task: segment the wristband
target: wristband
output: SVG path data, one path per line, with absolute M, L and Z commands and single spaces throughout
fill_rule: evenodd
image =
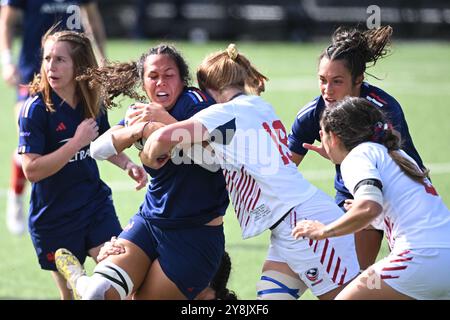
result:
M 90 153 L 91 157 L 97 160 L 105 160 L 114 155 L 118 154 L 114 146 L 112 138 L 112 133 L 108 132 L 102 135 L 95 140 L 91 142 L 90 147 Z

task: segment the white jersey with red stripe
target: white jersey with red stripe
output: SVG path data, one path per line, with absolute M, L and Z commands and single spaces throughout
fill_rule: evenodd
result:
M 317 189 L 301 176 L 294 163 L 290 159 L 291 155 L 287 146 L 287 133 L 279 118 L 275 113 L 273 107 L 258 96 L 239 95 L 226 103 L 213 105 L 193 116 L 195 120 L 199 121 L 208 131 L 211 136 L 210 143 L 214 150 L 216 159 L 220 162 L 226 180 L 227 186 L 244 239 L 258 235 L 272 226 L 294 207 L 308 200 L 316 193 Z
M 384 226 L 391 250 L 399 252 L 413 248 L 450 248 L 450 212 L 430 182 L 426 180 L 426 186 L 414 181 L 405 174 L 389 155 L 387 149 L 381 144 L 370 142 L 365 142 L 352 149 L 341 164 L 341 172 L 345 185 L 354 196 L 354 187 L 361 181 L 367 179 L 376 179 L 382 183 Z M 415 163 L 413 159 L 400 150 L 402 156 Z

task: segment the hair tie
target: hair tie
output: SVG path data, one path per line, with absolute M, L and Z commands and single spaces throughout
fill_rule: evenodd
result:
M 392 130 L 393 126 L 389 123 L 385 123 L 380 121 L 374 124 L 373 130 L 372 141 L 380 143 L 383 139 L 385 137 L 386 133 L 388 130 Z
M 231 60 L 235 61 L 238 55 L 238 51 L 235 44 L 231 43 L 227 48 L 226 51 L 230 59 L 233 59 Z

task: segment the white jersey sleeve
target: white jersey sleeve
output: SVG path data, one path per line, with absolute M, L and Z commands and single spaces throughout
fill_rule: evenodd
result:
M 377 161 L 375 155 L 370 148 L 361 148 L 360 145 L 349 153 L 344 160 L 341 165 L 341 173 L 346 187 L 354 197 L 355 193 L 355 188 L 361 181 L 369 179 L 373 179 L 377 180 L 381 182 L 381 177 L 379 172 L 377 168 Z
M 234 135 L 236 128 L 235 104 L 215 104 L 199 112 L 192 117 L 192 119 L 199 121 L 208 131 L 211 137 L 210 141 L 220 144 L 227 144 Z

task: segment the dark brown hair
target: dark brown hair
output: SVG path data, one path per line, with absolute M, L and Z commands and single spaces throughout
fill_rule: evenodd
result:
M 177 67 L 184 86 L 189 86 L 191 80 L 189 72 L 189 67 L 179 51 L 173 45 L 167 44 L 159 44 L 158 46 L 150 48 L 148 52 L 142 54 L 139 60 L 127 63 L 113 62 L 97 68 L 88 69 L 80 78 L 88 81 L 91 87 L 99 88 L 103 102 L 108 107 L 113 107 L 117 105 L 112 100 L 119 95 L 124 95 L 136 100 L 141 101 L 145 101 L 145 96 L 138 93 L 138 88 L 142 87 L 144 74 L 145 62 L 150 55 L 168 55 L 175 63 Z
M 364 142 L 371 141 L 382 144 L 388 149 L 388 153 L 406 175 L 415 181 L 424 184 L 424 178 L 426 178 L 429 172 L 427 169 L 424 173 L 414 163 L 410 161 L 398 152 L 400 148 L 400 138 L 398 133 L 389 125 L 383 112 L 363 98 L 347 97 L 332 108 L 325 109 L 322 115 L 321 122 L 321 126 L 326 133 L 333 132 L 340 139 L 346 150 L 350 151 L 359 144 Z
M 225 251 L 219 268 L 210 284 L 210 286 L 215 292 L 216 299 L 225 300 L 237 300 L 237 295 L 232 291 L 227 288 L 227 285 L 229 278 L 231 270 L 231 260 L 229 254 Z
M 350 28 L 340 27 L 332 34 L 332 43 L 323 51 L 319 57 L 319 62 L 325 57 L 330 60 L 342 60 L 350 72 L 354 83 L 356 82 L 356 78 L 362 75 L 366 72 L 366 67 L 369 62 L 372 66 L 376 64 L 377 60 L 383 57 L 389 53 L 389 47 L 392 34 L 392 27 L 387 26 L 377 28 L 368 30 L 363 32 L 355 28 Z

